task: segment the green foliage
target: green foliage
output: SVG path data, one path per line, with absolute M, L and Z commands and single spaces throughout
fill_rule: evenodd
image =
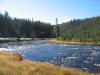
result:
M 19 39 L 21 37 L 25 37 L 32 38 L 30 37 L 34 38 L 32 37 L 43 38 L 48 38 L 52 37 L 52 29 L 53 31 L 51 24 L 47 23 L 45 23 L 38 21 L 32 21 L 28 19 L 19 19 L 15 18 L 13 19 L 9 16 L 8 11 L 7 13 L 6 10 L 4 15 L 0 13 L 0 37 L 17 37 Z
M 48 23 L 44 23 L 39 21 L 32 21 L 28 19 L 20 19 L 16 18 L 12 19 L 9 15 L 8 12 L 7 13 L 6 11 L 4 15 L 0 13 L 0 37 L 17 37 L 19 40 L 21 37 L 28 38 L 26 37 L 31 38 L 46 38 L 57 37 L 57 38 L 59 37 L 63 39 L 63 40 L 67 40 L 78 39 L 81 41 L 86 42 L 90 42 L 92 41 L 98 43 L 96 42 L 100 41 L 100 17 L 96 17 L 84 19 L 82 20 L 78 19 L 76 20 L 72 20 L 66 23 L 61 23 L 63 24 L 58 25 L 58 21 L 57 20 L 57 25 L 52 25 Z
M 96 43 L 100 41 L 100 17 L 92 17 L 94 18 L 89 18 L 81 20 L 77 19 L 78 20 L 71 20 L 70 22 L 64 23 L 59 25 L 60 29 L 60 38 L 61 36 L 64 40 L 67 39 L 68 40 L 77 39 L 83 42 L 95 42 Z
M 34 32 L 32 32 L 31 37 L 31 38 L 35 38 L 36 36 Z

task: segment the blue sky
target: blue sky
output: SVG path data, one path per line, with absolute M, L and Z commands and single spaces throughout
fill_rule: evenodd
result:
M 0 12 L 3 13 L 4 13 L 5 10 L 9 12 L 7 13 L 9 13 L 11 17 L 23 18 L 27 18 L 32 19 L 33 16 L 33 20 L 39 20 L 45 22 L 50 22 L 51 24 L 55 24 L 55 19 L 58 18 L 59 23 L 65 22 L 70 20 L 73 19 L 80 19 L 96 16 L 100 16 L 100 0 L 0 0 Z

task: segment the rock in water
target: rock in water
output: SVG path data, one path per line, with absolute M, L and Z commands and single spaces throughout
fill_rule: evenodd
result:
M 22 55 L 18 53 L 14 53 L 15 59 L 15 60 L 20 61 L 22 61 L 23 60 Z

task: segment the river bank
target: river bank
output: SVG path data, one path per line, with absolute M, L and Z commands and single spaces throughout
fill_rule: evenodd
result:
M 92 45 L 100 45 L 100 43 L 88 42 L 84 42 L 72 40 L 71 41 L 65 40 L 60 40 L 54 39 L 52 40 L 48 40 L 49 43 L 56 44 L 67 44 L 80 45 L 85 45 L 83 44 Z
M 1 39 L 0 37 L 0 43 L 10 42 L 23 41 L 28 41 L 35 40 L 33 41 L 40 40 L 50 40 L 55 38 L 18 38 L 20 39 L 16 38 L 6 38 L 2 37 Z
M 0 75 L 93 75 L 90 73 L 86 72 L 82 72 L 82 71 L 77 69 L 71 68 L 65 67 L 67 68 L 63 67 L 58 67 L 48 63 L 44 63 L 34 62 L 30 61 L 22 60 L 22 56 L 18 54 L 14 54 L 9 52 L 4 51 L 0 51 Z M 97 75 L 99 75 L 98 73 Z
M 33 39 L 31 38 L 19 38 L 21 39 L 15 38 L 0 38 L 0 43 L 10 42 L 23 41 L 29 41 Z

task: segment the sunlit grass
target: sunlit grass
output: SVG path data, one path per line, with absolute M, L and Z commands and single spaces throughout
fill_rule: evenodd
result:
M 69 68 L 62 67 L 58 67 L 48 63 L 40 63 L 29 61 L 22 60 L 20 59 L 21 57 L 19 54 L 15 55 L 17 54 L 13 54 L 9 52 L 0 52 L 0 75 L 92 75 L 89 73 L 80 71 L 80 70 Z
M 78 40 L 59 40 L 55 39 L 53 40 L 48 40 L 49 43 L 56 44 L 76 44 L 74 45 L 83 44 L 96 44 L 92 42 L 82 42 Z

